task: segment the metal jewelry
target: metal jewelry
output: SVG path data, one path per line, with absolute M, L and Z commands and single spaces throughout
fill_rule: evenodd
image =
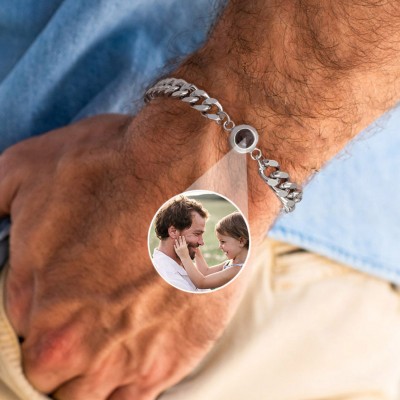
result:
M 259 136 L 255 128 L 247 124 L 236 125 L 225 111 L 217 99 L 211 97 L 203 90 L 199 89 L 194 85 L 182 79 L 172 78 L 167 78 L 161 80 L 146 91 L 144 99 L 146 103 L 157 97 L 170 97 L 178 99 L 188 104 L 193 108 L 199 111 L 205 117 L 218 123 L 226 132 L 230 133 L 229 141 L 232 149 L 239 153 L 244 154 L 249 153 L 252 159 L 258 162 L 258 171 L 260 176 L 275 193 L 283 205 L 284 210 L 288 213 L 294 210 L 296 203 L 300 202 L 302 198 L 302 190 L 297 184 L 290 181 L 289 174 L 280 170 L 280 166 L 278 162 L 274 160 L 265 158 L 260 149 L 256 147 Z

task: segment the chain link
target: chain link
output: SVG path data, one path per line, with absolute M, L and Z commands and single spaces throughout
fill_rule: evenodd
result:
M 188 83 L 181 79 L 167 78 L 158 82 L 145 93 L 145 103 L 149 102 L 155 98 L 160 96 L 169 97 L 173 97 L 190 104 L 189 105 L 193 108 L 201 112 L 203 116 L 216 122 L 221 125 L 222 124 L 224 129 L 229 132 L 233 129 L 235 125 L 227 113 L 224 111 L 222 106 L 217 99 L 211 97 L 204 91 L 199 89 L 194 85 Z
M 256 148 L 251 152 L 251 155 L 250 153 L 252 159 L 257 161 L 258 160 L 262 157 L 262 153 L 260 149 Z
M 231 132 L 234 127 L 235 127 L 235 123 L 231 120 L 230 116 L 224 111 L 221 111 L 217 113 L 218 115 L 221 119 L 218 123 L 220 125 L 222 124 L 223 129 L 228 132 Z
M 144 99 L 146 103 L 157 97 L 172 97 L 187 103 L 193 108 L 197 110 L 205 117 L 216 122 L 223 127 L 224 131 L 231 132 L 236 126 L 217 99 L 211 97 L 203 90 L 199 89 L 194 85 L 189 83 L 182 79 L 170 78 L 166 78 L 158 82 L 146 91 Z M 279 163 L 275 160 L 265 158 L 259 148 L 254 148 L 250 154 L 251 158 L 258 162 L 258 171 L 260 176 L 263 180 L 274 192 L 283 204 L 285 212 L 290 212 L 294 210 L 296 203 L 300 202 L 302 198 L 302 190 L 294 183 L 290 181 L 288 173 L 281 171 Z M 244 126 L 240 125 L 236 130 Z M 250 129 L 254 128 L 246 126 Z
M 282 202 L 285 212 L 290 212 L 294 210 L 296 204 L 302 200 L 302 191 L 297 184 L 290 181 L 288 173 L 281 171 L 279 163 L 275 160 L 268 159 L 263 156 L 260 149 L 256 148 L 251 154 L 251 158 L 257 162 L 259 167 L 258 171 L 260 176 L 271 188 Z M 267 171 L 271 171 L 268 174 Z

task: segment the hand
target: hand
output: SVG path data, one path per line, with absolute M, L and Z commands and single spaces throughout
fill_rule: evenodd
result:
M 207 296 L 207 300 L 176 290 L 162 280 L 155 271 L 147 254 L 147 232 L 152 218 L 160 204 L 172 194 L 168 189 L 143 180 L 139 175 L 150 176 L 153 166 L 125 146 L 124 129 L 130 122 L 133 133 L 140 125 L 140 139 L 144 134 L 143 124 L 124 116 L 106 115 L 88 119 L 71 126 L 19 143 L 0 156 L 0 214 L 11 214 L 10 263 L 6 281 L 6 312 L 17 334 L 23 338 L 22 355 L 24 371 L 31 383 L 41 392 L 52 393 L 55 399 L 115 400 L 136 399 L 152 399 L 191 371 L 221 333 L 235 304 L 233 292 L 225 291 Z M 197 321 L 202 321 L 200 330 Z
M 190 258 L 189 252 L 186 241 L 184 236 L 179 236 L 178 239 L 175 240 L 175 244 L 174 247 L 175 251 L 180 258 L 181 260 L 186 258 Z
M 150 399 L 186 375 L 202 357 L 221 332 L 240 297 L 235 289 L 243 282 L 244 273 L 225 289 L 200 297 L 173 289 L 157 276 L 148 258 L 146 232 L 157 209 L 165 200 L 185 189 L 220 160 L 230 149 L 218 126 L 197 115 L 187 113 L 186 105 L 165 99 L 143 110 L 154 115 L 145 124 L 133 121 L 129 130 L 140 133 L 129 138 L 123 133 L 128 118 L 119 116 L 97 117 L 14 146 L 0 157 L 0 213 L 12 216 L 10 267 L 6 283 L 6 311 L 18 335 L 25 338 L 22 349 L 24 371 L 34 386 L 61 399 L 109 400 Z M 397 101 L 399 84 L 399 38 L 397 2 L 368 3 L 355 7 L 343 1 L 320 7 L 301 2 L 294 7 L 276 1 L 271 8 L 260 0 L 231 2 L 207 45 L 181 68 L 177 75 L 219 96 L 236 121 L 252 121 L 256 128 L 270 127 L 269 134 L 260 137 L 260 148 L 273 155 L 296 182 L 302 182 L 334 155 L 358 132 Z M 249 216 L 253 236 L 260 237 L 278 214 L 279 204 L 270 189 L 260 183 L 256 164 L 249 166 Z M 286 37 L 283 46 L 276 46 L 277 38 Z M 179 162 L 179 168 L 171 160 L 172 153 Z M 339 23 L 343 29 L 331 29 Z M 169 127 L 166 141 L 164 127 Z
M 196 247 L 193 249 L 195 253 L 195 257 L 197 258 L 199 257 L 203 257 L 202 252 L 200 247 Z

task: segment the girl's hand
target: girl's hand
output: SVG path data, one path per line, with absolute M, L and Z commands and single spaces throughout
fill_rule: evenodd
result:
M 196 247 L 198 248 L 194 248 L 194 249 L 196 256 L 196 257 L 201 256 L 202 256 L 202 253 L 200 247 Z
M 181 259 L 185 258 L 190 257 L 189 252 L 186 241 L 184 236 L 179 236 L 178 239 L 175 240 L 175 244 L 174 247 L 175 251 L 180 258 Z

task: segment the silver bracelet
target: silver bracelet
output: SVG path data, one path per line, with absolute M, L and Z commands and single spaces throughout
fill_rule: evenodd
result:
M 296 203 L 300 202 L 302 198 L 302 190 L 296 183 L 292 183 L 289 178 L 289 174 L 280 170 L 280 164 L 276 161 L 263 157 L 261 150 L 256 147 L 258 140 L 258 133 L 254 127 L 244 124 L 236 126 L 219 102 L 215 98 L 211 98 L 204 90 L 199 89 L 194 85 L 189 83 L 182 79 L 170 78 L 166 78 L 158 82 L 146 91 L 144 99 L 146 103 L 157 97 L 170 97 L 178 99 L 188 104 L 193 108 L 201 112 L 203 116 L 216 122 L 223 127 L 224 130 L 230 133 L 230 144 L 233 150 L 241 154 L 250 153 L 251 158 L 258 162 L 259 172 L 260 177 L 265 181 L 278 197 L 283 205 L 285 212 L 290 212 L 294 210 Z M 267 175 L 267 170 L 272 171 Z

